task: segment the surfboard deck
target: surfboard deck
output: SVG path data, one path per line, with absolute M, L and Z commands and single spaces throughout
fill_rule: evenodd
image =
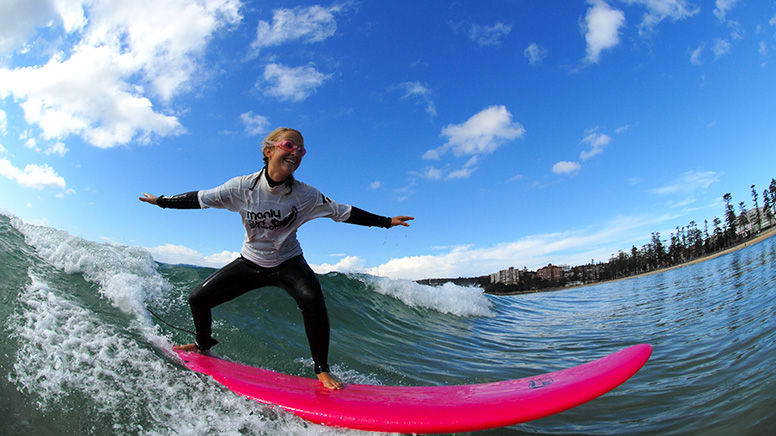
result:
M 323 387 L 317 379 L 293 376 L 244 365 L 195 352 L 176 351 L 186 367 L 196 372 L 206 374 L 236 393 L 266 404 L 275 405 L 312 422 L 325 425 L 372 431 L 412 433 L 454 432 L 471 431 L 506 426 L 537 419 L 560 412 L 587 402 L 617 387 L 637 372 L 651 356 L 652 348 L 648 343 L 629 347 L 597 360 L 567 369 L 525 378 L 490 383 L 450 386 L 382 386 L 355 384 L 346 384 L 343 390 L 334 391 Z

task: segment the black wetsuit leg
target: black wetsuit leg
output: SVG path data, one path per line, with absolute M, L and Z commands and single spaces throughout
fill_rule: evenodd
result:
M 241 257 L 230 263 L 214 273 L 199 285 L 189 296 L 189 303 L 196 330 L 196 346 L 201 350 L 207 350 L 217 343 L 212 337 L 212 321 L 211 308 L 231 300 L 253 289 L 265 286 L 265 277 L 257 270 L 255 265 Z
M 324 296 L 319 282 L 315 274 L 301 255 L 288 260 L 280 265 L 275 285 L 285 289 L 295 300 L 303 315 L 305 329 L 315 366 L 314 369 L 316 374 L 329 371 L 327 360 L 328 356 L 330 337 L 330 326 Z
M 196 340 L 198 348 L 206 350 L 217 343 L 212 337 L 212 321 L 211 308 L 231 300 L 253 289 L 268 286 L 276 286 L 282 288 L 294 298 L 303 315 L 305 329 L 315 366 L 315 373 L 328 372 L 329 322 L 325 302 L 321 287 L 314 273 L 300 254 L 275 267 L 267 268 L 261 267 L 241 257 L 214 273 L 194 290 L 188 298 L 197 333 Z

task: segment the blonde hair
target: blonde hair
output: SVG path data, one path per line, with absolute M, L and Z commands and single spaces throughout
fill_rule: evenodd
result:
M 268 149 L 274 146 L 274 142 L 276 142 L 283 133 L 290 132 L 296 133 L 301 139 L 301 145 L 304 146 L 304 139 L 302 133 L 295 129 L 286 127 L 278 127 L 267 135 L 262 142 L 262 156 L 266 171 L 269 161 L 269 159 L 266 154 Z M 293 190 L 293 185 L 295 180 L 293 174 L 288 177 L 285 185 L 290 190 L 284 195 L 289 195 Z
M 274 146 L 274 144 L 283 133 L 290 132 L 296 133 L 301 138 L 302 142 L 300 145 L 304 146 L 304 139 L 302 134 L 297 130 L 292 128 L 284 127 L 278 127 L 267 135 L 262 142 L 262 154 L 265 167 L 268 163 L 268 158 L 266 154 L 268 149 Z

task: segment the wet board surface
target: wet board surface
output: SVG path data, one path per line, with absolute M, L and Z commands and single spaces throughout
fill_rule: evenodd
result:
M 190 370 L 208 375 L 234 392 L 266 404 L 276 405 L 309 421 L 325 425 L 373 431 L 413 433 L 455 432 L 478 430 L 506 426 L 542 418 L 582 404 L 608 392 L 626 381 L 644 365 L 651 355 L 652 347 L 646 343 L 632 346 L 597 360 L 564 370 L 524 378 L 491 383 L 449 386 L 390 386 L 346 384 L 344 389 L 335 391 L 324 388 L 317 379 L 293 376 L 244 365 L 195 352 L 175 351 Z

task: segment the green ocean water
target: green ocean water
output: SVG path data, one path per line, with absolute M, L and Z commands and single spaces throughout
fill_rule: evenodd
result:
M 580 407 L 534 422 L 479 433 L 486 435 L 517 434 L 688 434 L 751 435 L 776 433 L 776 237 L 757 244 L 703 263 L 642 278 L 589 287 L 520 296 L 490 296 L 477 289 L 448 284 L 438 287 L 362 275 L 331 273 L 319 277 L 327 299 L 332 328 L 330 360 L 332 371 L 346 382 L 392 385 L 434 385 L 489 382 L 530 376 L 578 365 L 640 342 L 654 345 L 653 357 L 639 373 L 617 389 Z M 149 309 L 174 325 L 192 329 L 186 301 L 189 291 L 214 270 L 203 268 L 157 264 L 143 248 L 90 242 L 53 228 L 28 224 L 11 215 L 0 215 L 0 426 L 0 435 L 210 434 L 305 435 L 355 434 L 359 432 L 313 425 L 289 414 L 237 396 L 213 381 L 184 369 L 167 352 L 172 343 L 191 342 L 190 335 L 170 329 L 149 314 Z M 220 341 L 217 354 L 247 364 L 297 375 L 312 376 L 312 364 L 298 309 L 283 290 L 266 287 L 214 309 L 214 334 Z

